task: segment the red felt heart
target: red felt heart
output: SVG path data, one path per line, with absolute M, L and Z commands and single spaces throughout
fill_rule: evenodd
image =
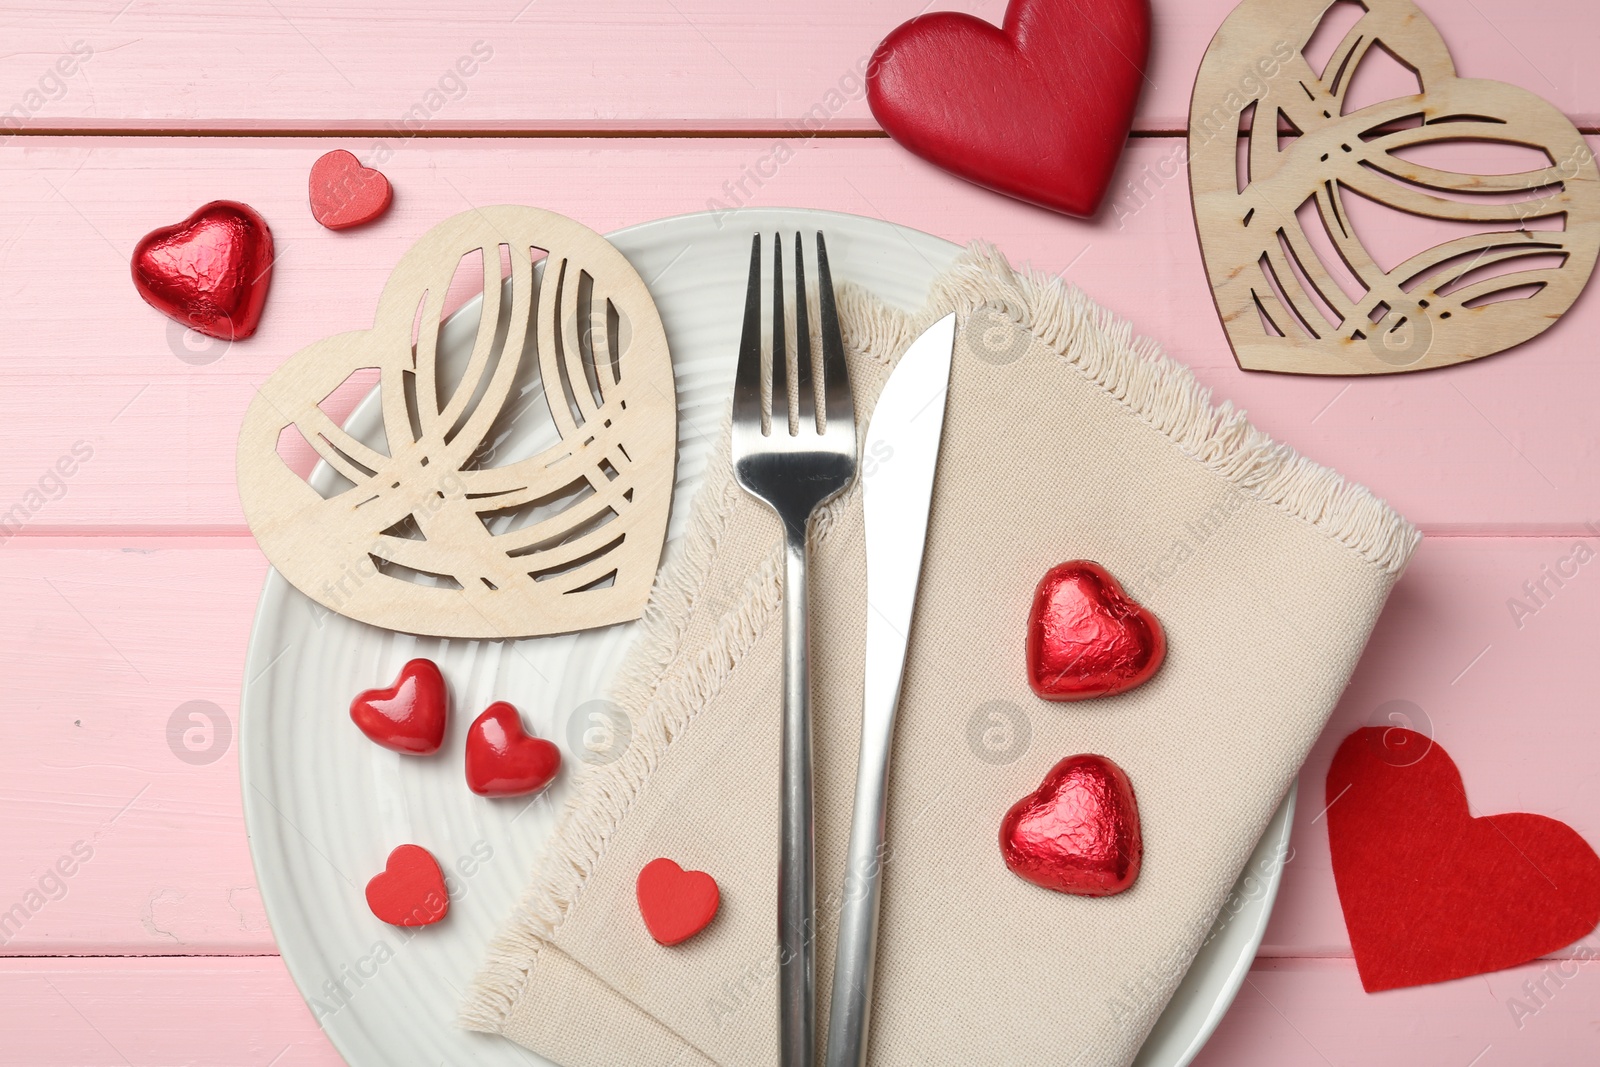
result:
M 561 756 L 559 748 L 549 741 L 525 734 L 516 708 L 508 702 L 495 702 L 473 722 L 468 733 L 465 758 L 467 783 L 473 792 L 483 796 L 502 797 L 526 794 L 542 789 L 553 780 L 560 768 Z
M 1057 565 L 1047 572 L 1036 588 L 1028 623 L 1027 664 L 1030 685 L 1040 698 L 1057 701 L 1080 700 L 1122 692 L 1143 683 L 1160 667 L 1166 647 L 1163 629 L 1153 614 L 1129 597 L 1112 575 L 1095 562 L 1076 560 Z
M 716 914 L 720 903 L 720 892 L 715 879 L 703 871 L 685 871 L 671 859 L 658 858 L 646 864 L 637 878 L 636 893 L 641 914 L 652 937 L 661 944 L 668 946 L 679 944 L 705 928 Z
M 1023 879 L 1047 889 L 1083 896 L 1108 896 L 1124 891 L 1137 879 L 1142 861 L 1142 834 L 1136 799 L 1128 776 L 1112 761 L 1100 755 L 1084 754 L 1064 758 L 1051 769 L 1038 789 L 1013 805 L 1002 821 L 1000 832 L 1001 851 L 1007 867 Z
M 146 302 L 169 317 L 201 333 L 228 341 L 250 337 L 258 326 L 270 283 L 275 250 L 270 230 L 262 217 L 246 204 L 216 200 L 200 208 L 181 223 L 153 231 L 140 240 L 133 253 L 131 268 L 136 289 Z
M 403 666 L 395 683 L 386 689 L 373 689 L 362 692 L 351 703 L 350 714 L 353 721 L 371 740 L 385 747 L 405 753 L 424 755 L 438 751 L 444 740 L 448 701 L 446 684 L 438 667 L 429 659 L 419 658 L 408 662 Z
M 441 921 L 449 911 L 449 899 L 442 872 L 436 860 L 426 849 L 414 844 L 404 844 L 394 849 L 389 855 L 384 872 L 373 877 L 366 886 L 366 899 L 374 916 L 389 924 L 404 927 L 426 926 Z
M 1360 977 L 1367 992 L 1443 981 L 1521 965 L 1586 936 L 1600 920 L 1600 857 L 1570 826 L 1543 816 L 1521 812 L 1472 818 L 1458 769 L 1444 749 L 1421 734 L 1399 728 L 1365 727 L 1347 736 L 1334 757 L 1326 779 L 1327 818 L 1334 876 Z
M 1150 23 L 1148 0 L 1011 0 L 1000 28 L 970 15 L 944 12 L 916 17 L 891 32 L 878 47 L 867 72 L 868 101 L 875 118 L 892 137 L 914 153 L 963 178 L 1011 196 L 1073 215 L 1092 216 L 1106 192 L 1131 125 L 1149 47 Z
M 318 158 L 311 168 L 309 183 L 310 206 L 315 219 L 329 229 L 340 230 L 363 224 L 377 218 L 389 208 L 392 200 L 392 186 L 380 171 L 362 166 L 356 156 L 346 150 L 333 150 Z

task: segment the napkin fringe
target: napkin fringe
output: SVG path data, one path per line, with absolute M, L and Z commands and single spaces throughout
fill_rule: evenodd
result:
M 1192 458 L 1250 494 L 1306 522 L 1392 576 L 1402 572 L 1422 537 L 1415 527 L 1365 487 L 1271 439 L 1228 401 L 1213 405 L 1211 390 L 1198 382 L 1188 367 L 1164 355 L 1156 342 L 1134 335 L 1131 325 L 1058 277 L 1029 269 L 1015 270 L 992 244 L 974 240 L 953 267 L 932 286 L 929 308 L 965 310 L 982 307 L 1007 315 Z
M 1390 575 L 1400 573 L 1421 537 L 1416 529 L 1371 492 L 1269 438 L 1229 404 L 1212 405 L 1211 392 L 1149 340 L 1134 337 L 1131 326 L 1055 276 L 1013 268 L 993 245 L 975 241 L 931 288 L 925 311 L 908 317 L 852 285 L 840 293 L 840 316 L 848 345 L 887 368 L 928 323 L 952 310 L 990 309 L 1008 316 L 1195 460 L 1241 489 L 1312 525 Z M 763 562 L 746 597 L 718 622 L 717 632 L 696 655 L 682 657 L 683 639 L 741 491 L 731 478 L 725 421 L 720 449 L 714 454 L 686 534 L 664 563 L 612 697 L 631 716 L 632 742 L 611 764 L 582 767 L 529 890 L 492 944 L 457 1019 L 468 1029 L 500 1033 L 539 958 L 576 902 L 614 832 L 673 741 L 713 699 L 781 607 L 780 549 Z M 860 490 L 858 484 L 822 510 L 813 525 L 813 539 L 825 540 L 837 516 Z

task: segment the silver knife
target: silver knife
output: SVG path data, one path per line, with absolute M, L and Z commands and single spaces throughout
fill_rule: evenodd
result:
M 826 1057 L 827 1067 L 864 1067 L 866 1058 L 884 850 L 889 758 L 913 609 L 921 572 L 933 484 L 942 435 L 956 324 L 954 312 L 930 326 L 904 353 L 882 390 L 870 420 L 863 455 L 878 457 L 879 468 L 863 477 L 863 504 L 867 565 L 867 611 L 862 739 L 834 974 Z

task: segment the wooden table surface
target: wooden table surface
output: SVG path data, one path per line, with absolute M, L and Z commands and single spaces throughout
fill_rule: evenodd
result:
M 922 0 L 503 0 L 452 5 L 401 0 L 13 0 L 1 16 L 0 273 L 10 351 L 0 363 L 0 512 L 22 517 L 0 531 L 0 585 L 6 606 L 0 801 L 0 1064 L 323 1066 L 340 1062 L 278 960 L 247 851 L 234 744 L 246 641 L 266 566 L 243 521 L 233 484 L 234 437 L 250 393 L 289 353 L 332 332 L 365 326 L 389 267 L 426 227 L 472 205 L 513 202 L 549 207 L 603 230 L 664 215 L 743 204 L 813 206 L 882 217 L 958 241 L 987 237 L 1013 259 L 1062 275 L 1132 321 L 1278 438 L 1370 486 L 1421 525 L 1428 537 L 1393 597 L 1353 682 L 1303 772 L 1292 859 L 1263 949 L 1227 1018 L 1198 1062 L 1208 1067 L 1569 1064 L 1600 1061 L 1600 966 L 1563 954 L 1510 972 L 1370 996 L 1360 990 L 1335 894 L 1320 811 L 1324 770 L 1340 738 L 1402 699 L 1461 765 L 1475 814 L 1521 809 L 1555 816 L 1600 842 L 1597 693 L 1600 562 L 1587 563 L 1525 613 L 1508 605 L 1581 542 L 1600 548 L 1599 292 L 1529 346 L 1470 365 L 1420 375 L 1342 380 L 1245 374 L 1233 363 L 1204 284 L 1179 151 L 1193 72 L 1231 0 L 1154 0 L 1155 50 L 1138 121 L 1107 212 L 1091 223 L 1042 212 L 953 179 L 906 154 L 874 127 L 859 77 L 880 36 L 924 7 Z M 262 329 L 249 341 L 197 350 L 135 295 L 127 265 L 137 238 L 217 197 L 246 200 L 269 219 L 281 252 Z M 1600 13 L 1589 0 L 1426 0 L 1464 75 L 1509 80 L 1548 97 L 1589 134 L 1600 128 Z M 335 146 L 378 160 L 397 190 L 394 209 L 377 225 L 336 235 L 311 220 L 305 194 L 309 164 Z M 999 21 L 1003 0 L 961 0 L 951 6 Z M 216 706 L 209 733 L 189 718 L 193 700 Z

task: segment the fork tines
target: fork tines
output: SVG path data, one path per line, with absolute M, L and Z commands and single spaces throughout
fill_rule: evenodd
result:
M 757 401 L 762 435 L 771 437 L 775 420 L 794 438 L 825 433 L 829 420 L 838 420 L 853 429 L 854 413 L 824 236 L 816 233 L 816 264 L 821 357 L 820 375 L 815 374 L 803 241 L 798 231 L 794 237 L 794 344 L 791 353 L 786 326 L 783 250 L 780 236 L 774 235 L 772 264 L 770 378 L 762 356 L 762 291 L 761 234 L 753 235 L 749 279 L 735 384 L 734 420 L 755 420 Z M 774 420 L 774 413 L 782 412 L 782 419 Z

